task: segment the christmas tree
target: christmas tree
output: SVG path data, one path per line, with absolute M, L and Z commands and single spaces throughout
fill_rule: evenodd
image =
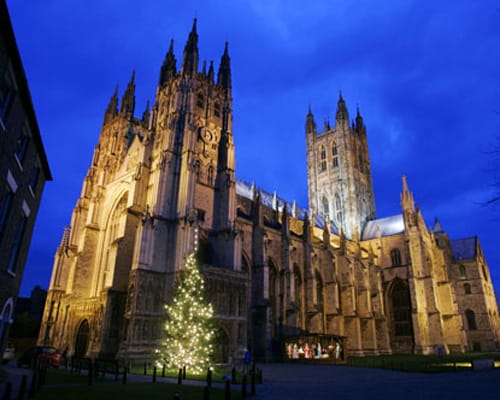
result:
M 162 348 L 159 349 L 160 361 L 171 368 L 181 368 L 186 367 L 191 373 L 200 374 L 204 372 L 209 365 L 213 348 L 212 343 L 214 332 L 211 322 L 213 314 L 213 306 L 204 299 L 204 280 L 195 258 L 195 253 L 190 253 L 186 258 L 184 270 L 180 274 L 180 279 L 177 283 L 171 303 L 165 306 L 166 320 L 164 327 L 165 337 Z

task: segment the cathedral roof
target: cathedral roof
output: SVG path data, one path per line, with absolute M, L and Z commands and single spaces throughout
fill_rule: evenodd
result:
M 378 219 L 367 222 L 363 230 L 362 240 L 367 240 L 376 238 L 380 236 L 388 236 L 404 232 L 404 222 L 402 214 L 398 214 L 393 216 Z
M 275 209 L 277 208 L 279 212 L 283 211 L 283 207 L 286 205 L 289 214 L 293 216 L 294 203 L 290 202 L 278 197 L 275 195 L 255 187 L 254 184 L 249 184 L 246 182 L 236 178 L 236 194 L 253 201 L 254 199 L 254 193 L 259 192 L 261 200 L 263 206 Z M 322 215 L 314 214 L 315 227 L 323 229 L 325 225 L 325 219 Z M 295 206 L 297 219 L 298 219 L 303 221 L 308 213 L 307 209 Z M 339 233 L 336 228 L 331 223 L 331 232 L 338 235 Z
M 460 260 L 470 260 L 476 257 L 476 247 L 477 237 L 470 237 L 468 238 L 457 239 L 451 241 L 451 245 L 454 259 L 457 261 Z

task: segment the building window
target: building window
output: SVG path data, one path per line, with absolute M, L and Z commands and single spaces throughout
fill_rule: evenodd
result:
M 400 250 L 396 248 L 396 249 L 391 250 L 391 254 L 390 252 L 392 265 L 394 267 L 401 266 L 401 257 Z
M 339 195 L 337 193 L 335 196 L 335 206 L 336 216 L 338 227 L 341 227 L 343 223 L 343 213 L 341 200 Z
M 9 185 L 7 185 L 7 189 L 5 194 L 1 200 L 0 205 L 0 238 L 2 237 L 3 231 L 5 227 L 8 215 L 9 215 L 14 194 Z
M 336 157 L 338 154 L 337 146 L 335 142 L 332 145 L 332 157 Z
M 199 209 L 197 209 L 197 217 L 198 221 L 204 222 L 205 220 L 205 210 Z
M 214 114 L 216 117 L 220 117 L 220 105 L 219 103 L 215 103 L 214 106 Z
M 471 285 L 467 283 L 465 283 L 463 287 L 464 287 L 464 290 L 465 294 L 471 294 Z
M 324 146 L 322 144 L 319 149 L 320 161 L 320 163 L 319 167 L 321 173 L 322 172 L 326 171 L 327 167 L 326 158 L 326 150 Z
M 466 271 L 465 266 L 461 264 L 460 266 L 459 264 L 459 274 L 460 278 L 466 278 Z
M 201 93 L 200 92 L 197 96 L 197 99 L 196 104 L 198 108 L 203 108 L 204 106 L 204 95 Z
M 32 171 L 31 178 L 30 176 L 29 186 L 34 195 L 35 194 L 40 172 L 40 168 L 38 167 L 34 167 Z
M 393 286 L 391 294 L 391 301 L 393 318 L 394 336 L 412 336 L 411 313 L 410 297 L 408 287 L 403 281 L 397 279 Z
M 27 149 L 29 140 L 28 136 L 23 131 L 23 134 L 19 137 L 17 141 L 15 155 L 18 161 L 22 164 L 23 164 L 24 158 L 26 154 Z
M 465 311 L 465 315 L 467 320 L 468 329 L 471 330 L 477 330 L 477 327 L 475 317 L 475 313 L 471 310 L 469 309 Z
M 338 166 L 338 157 L 334 157 L 332 161 L 332 166 L 333 168 L 337 168 Z
M 324 216 L 327 217 L 329 216 L 329 208 L 328 199 L 325 197 L 324 196 L 322 200 L 323 212 Z
M 9 260 L 7 266 L 7 270 L 12 273 L 15 273 L 16 266 L 22 242 L 27 221 L 27 217 L 23 214 L 19 218 L 17 225 L 15 233 L 14 238 L 10 252 Z

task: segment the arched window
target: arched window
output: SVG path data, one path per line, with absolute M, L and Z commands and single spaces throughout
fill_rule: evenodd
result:
M 342 226 L 343 222 L 343 214 L 342 203 L 339 195 L 337 193 L 335 196 L 335 207 L 337 224 L 340 228 Z
M 332 145 L 332 157 L 336 157 L 338 154 L 337 146 L 335 142 L 333 142 Z
M 475 319 L 475 313 L 471 310 L 469 309 L 465 311 L 465 315 L 467 320 L 468 328 L 470 330 L 477 330 L 476 320 Z
M 463 285 L 465 294 L 471 294 L 471 285 L 467 283 L 466 283 Z
M 411 336 L 412 334 L 411 310 L 410 297 L 408 287 L 404 282 L 397 278 L 394 282 L 391 292 L 390 298 L 392 307 L 392 315 L 394 332 L 394 336 Z
M 466 278 L 466 270 L 464 265 L 460 264 L 459 267 L 459 274 L 460 278 Z
M 329 208 L 328 199 L 325 197 L 324 196 L 322 200 L 323 212 L 324 216 L 327 217 L 329 216 Z
M 396 248 L 394 249 L 392 249 L 390 254 L 391 256 L 392 267 L 393 266 L 400 266 L 401 264 L 401 257 L 400 250 Z
M 324 146 L 322 144 L 319 148 L 320 162 L 319 168 L 320 172 L 322 172 L 326 171 L 327 166 L 326 161 L 326 150 Z

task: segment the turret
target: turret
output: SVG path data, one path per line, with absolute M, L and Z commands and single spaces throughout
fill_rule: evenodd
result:
M 208 78 L 209 82 L 213 83 L 214 81 L 214 69 L 213 62 L 211 59 L 208 73 Z
M 349 121 L 348 111 L 344 100 L 342 96 L 342 93 L 340 91 L 339 95 L 339 99 L 337 105 L 336 117 L 336 121 Z
M 198 61 L 199 57 L 198 52 L 198 37 L 196 29 L 196 23 L 197 21 L 195 17 L 193 24 L 193 26 L 184 49 L 182 66 L 181 70 L 183 75 L 188 76 L 193 76 L 197 73 L 198 69 Z
M 103 124 L 107 124 L 107 123 L 111 122 L 118 113 L 118 85 L 116 85 L 115 90 L 110 100 L 106 110 L 105 112 Z
M 130 82 L 128 84 L 122 99 L 120 110 L 120 115 L 128 120 L 129 120 L 133 117 L 135 106 L 135 81 L 134 83 L 135 75 L 135 71 L 133 71 Z
M 148 128 L 149 125 L 150 113 L 149 107 L 150 109 L 149 99 L 146 103 L 146 107 L 142 115 L 141 124 L 142 122 L 143 127 Z
M 357 111 L 357 113 L 355 122 L 354 127 L 355 132 L 366 135 L 366 129 L 364 125 L 363 119 L 361 115 L 358 106 Z
M 406 176 L 402 175 L 402 192 L 400 198 L 401 196 L 401 205 L 404 211 L 405 210 L 414 210 L 415 208 L 414 202 L 413 195 L 409 190 L 406 179 Z
M 312 113 L 311 108 L 309 105 L 308 113 L 306 119 L 306 125 L 305 130 L 306 128 L 306 134 L 316 134 L 317 132 L 313 114 Z
M 230 64 L 230 60 L 228 52 L 228 42 L 226 42 L 224 52 L 222 56 L 218 72 L 217 83 L 230 92 L 231 88 L 231 77 Z
M 161 86 L 168 81 L 174 77 L 177 72 L 176 67 L 176 59 L 174 54 L 173 47 L 174 42 L 171 38 L 170 46 L 160 70 L 159 82 L 158 85 Z

